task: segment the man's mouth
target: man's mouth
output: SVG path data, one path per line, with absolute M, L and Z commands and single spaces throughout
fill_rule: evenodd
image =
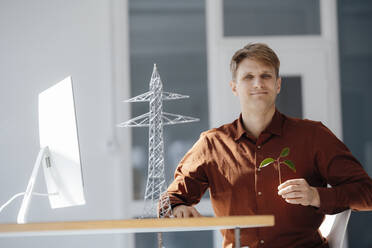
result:
M 251 95 L 263 95 L 268 93 L 265 91 L 261 91 L 259 92 L 251 92 Z

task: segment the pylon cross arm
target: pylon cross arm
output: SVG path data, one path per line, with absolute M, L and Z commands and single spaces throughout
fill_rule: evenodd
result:
M 123 101 L 126 102 L 149 102 L 152 98 L 154 94 L 153 91 L 149 91 L 144 93 L 127 100 Z M 189 96 L 176 93 L 166 92 L 162 92 L 162 100 L 173 100 L 184 99 L 189 98 Z
M 190 97 L 186 95 L 182 95 L 177 93 L 166 92 L 162 92 L 162 99 L 165 100 L 172 100 L 185 99 Z
M 148 127 L 149 125 L 149 119 L 150 113 L 147 113 L 140 116 L 134 118 L 122 123 L 118 124 L 118 127 Z
M 153 91 L 149 91 L 147 92 L 142 94 L 134 97 L 130 99 L 123 101 L 126 102 L 146 102 L 150 101 L 151 98 L 153 94 Z
M 163 125 L 168 125 L 181 124 L 183 123 L 196 122 L 200 120 L 197 118 L 186 116 L 174 114 L 163 112 L 162 119 L 163 117 Z

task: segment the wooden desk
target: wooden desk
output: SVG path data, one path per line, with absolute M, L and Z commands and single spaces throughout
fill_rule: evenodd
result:
M 29 236 L 52 235 L 94 234 L 115 233 L 132 233 L 155 232 L 193 231 L 200 230 L 214 230 L 225 229 L 246 228 L 274 226 L 274 216 L 270 215 L 258 215 L 256 216 L 241 216 L 219 217 L 183 218 L 185 219 L 168 218 L 162 219 L 142 219 L 120 220 L 115 220 L 67 222 L 27 223 L 29 224 L 0 224 L 0 237 L 15 236 Z

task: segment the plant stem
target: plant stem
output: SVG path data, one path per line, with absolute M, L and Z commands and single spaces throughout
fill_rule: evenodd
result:
M 280 166 L 281 168 L 279 160 L 277 160 L 278 169 L 279 175 L 279 186 L 281 183 L 281 169 Z

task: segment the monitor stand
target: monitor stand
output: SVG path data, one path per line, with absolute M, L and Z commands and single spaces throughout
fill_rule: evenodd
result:
M 19 212 L 18 211 L 17 222 L 19 224 L 24 224 L 28 210 L 32 195 L 37 176 L 41 165 L 44 158 L 46 158 L 46 161 L 49 161 L 49 148 L 47 147 L 43 147 L 45 148 L 41 148 L 37 157 L 35 164 L 33 168 L 32 173 L 28 182 L 27 188 L 25 193 L 23 199 Z

